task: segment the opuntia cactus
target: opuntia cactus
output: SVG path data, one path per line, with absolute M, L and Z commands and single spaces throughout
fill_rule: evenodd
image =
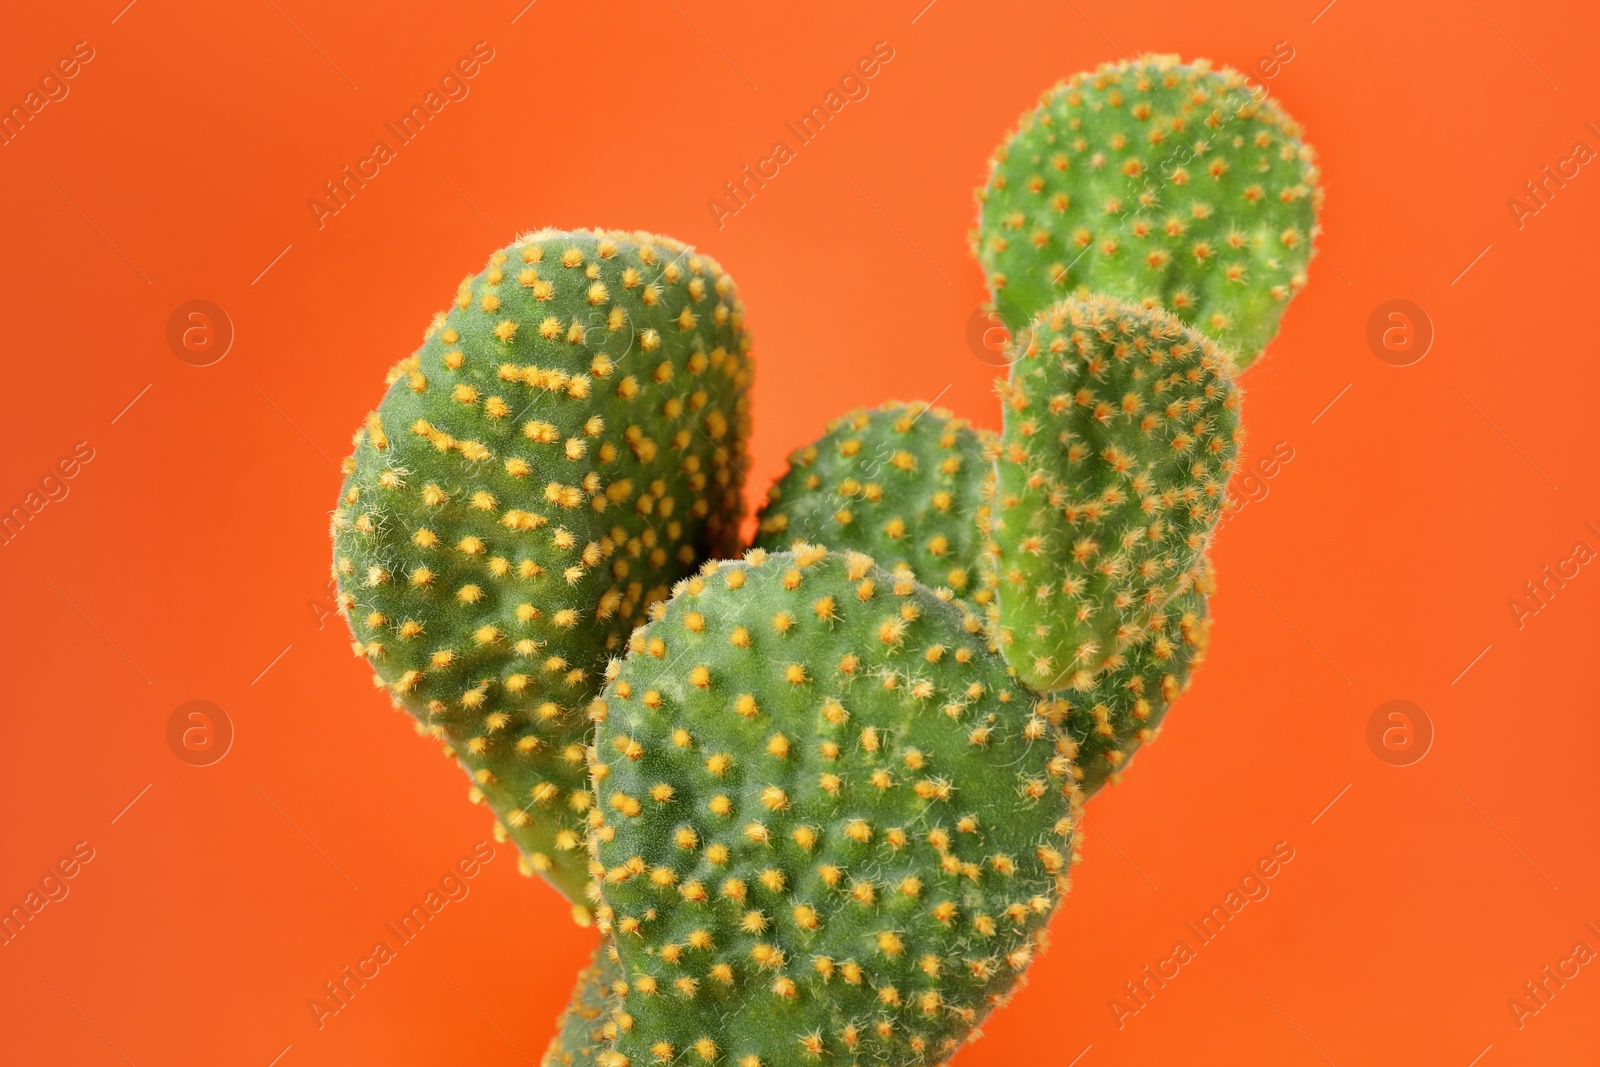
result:
M 526 235 L 492 256 L 484 270 L 462 282 L 452 309 L 434 318 L 421 348 L 393 369 L 387 394 L 358 432 L 333 522 L 336 575 L 356 645 L 395 700 L 462 762 L 531 867 L 582 906 L 587 875 L 581 834 L 590 796 L 584 755 L 590 731 L 582 710 L 599 686 L 603 668 L 647 609 L 704 559 L 730 553 L 736 545 L 748 427 L 749 342 L 733 283 L 716 262 L 677 241 L 642 233 L 546 230 Z
M 1166 312 L 1095 297 L 1062 301 L 1035 318 L 1023 337 L 1002 396 L 1004 423 L 991 505 L 980 521 L 986 531 L 985 561 L 996 595 L 993 613 L 1001 649 L 1027 684 L 1040 691 L 1089 688 L 1107 660 L 1143 637 L 1161 606 L 1194 580 L 1221 512 L 1240 437 L 1233 359 L 1224 349 Z
M 749 343 L 731 281 L 712 260 L 664 237 L 607 231 L 537 232 L 496 253 L 391 375 L 389 394 L 359 432 L 333 525 L 341 605 L 380 684 L 462 763 L 524 854 L 603 934 L 542 1063 L 547 1067 L 927 1065 L 946 1061 L 1020 982 L 1068 885 L 1079 807 L 1153 734 L 1205 652 L 1212 574 L 1206 557 L 1240 439 L 1235 366 L 1258 355 L 1303 276 L 1315 230 L 1316 170 L 1292 123 L 1233 72 L 1148 56 L 1081 76 L 1049 93 L 997 155 L 982 200 L 980 256 L 1013 340 L 999 437 L 919 403 L 850 413 L 796 454 L 760 517 L 757 548 L 735 555 L 748 421 Z
M 790 454 L 788 471 L 770 490 L 760 518 L 756 546 L 782 551 L 796 539 L 868 553 L 887 569 L 909 568 L 923 583 L 984 604 L 991 594 L 980 583 L 977 562 L 980 541 L 974 519 L 982 501 L 982 481 L 990 467 L 996 437 L 992 432 L 976 430 L 947 411 L 919 403 L 891 403 L 872 411 L 857 410 L 832 421 L 821 439 Z
M 1061 297 L 1097 293 L 1168 310 L 1233 349 L 1240 367 L 1250 364 L 1275 334 L 1288 299 L 1305 284 L 1321 197 L 1312 149 L 1301 141 L 1299 126 L 1239 72 L 1199 60 L 1186 65 L 1173 56 L 1149 55 L 1079 74 L 1046 92 L 995 154 L 987 183 L 979 192 L 980 218 L 974 245 L 1001 317 L 1014 332 Z
M 611 1065 L 685 1061 L 727 1064 L 922 1064 L 944 1061 L 1013 987 L 1043 943 L 1044 925 L 1065 888 L 1073 836 L 1072 749 L 988 646 L 980 617 L 860 553 L 832 553 L 804 544 L 789 554 L 752 550 L 743 561 L 708 565 L 631 637 L 629 654 L 595 704 L 597 805 L 591 815 L 600 927 L 614 934 L 626 980 Z

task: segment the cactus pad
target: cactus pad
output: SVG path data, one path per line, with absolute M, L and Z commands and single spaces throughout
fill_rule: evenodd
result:
M 946 411 L 921 403 L 890 403 L 874 411 L 857 410 L 831 422 L 821 439 L 792 453 L 787 473 L 772 487 L 760 518 L 757 546 L 779 551 L 797 540 L 866 552 L 888 569 L 909 568 L 926 586 L 947 588 L 980 604 L 989 598 L 976 569 L 979 539 L 974 521 L 995 438 L 991 432 L 975 430 Z
M 358 432 L 333 522 L 336 578 L 357 646 L 395 699 L 460 759 L 532 867 L 578 901 L 586 881 L 582 826 L 588 800 L 583 708 L 599 686 L 604 665 L 648 608 L 705 558 L 730 551 L 737 540 L 747 432 L 748 340 L 732 281 L 713 260 L 669 239 L 634 233 L 540 231 L 494 253 L 484 271 L 462 282 L 452 309 L 434 319 L 421 348 L 392 370 L 387 395 Z
M 558 1021 L 556 1035 L 541 1058 L 540 1067 L 596 1067 L 609 1048 L 617 1029 L 611 1011 L 617 986 L 623 978 L 614 947 L 609 940 L 598 946 L 590 963 L 580 971 L 569 1003 Z
M 1004 427 L 996 468 L 994 498 L 980 521 L 988 537 L 985 549 L 986 579 L 995 585 L 999 645 L 1023 681 L 1039 691 L 1089 688 L 1109 657 L 1142 640 L 1161 606 L 1193 580 L 1222 508 L 1240 437 L 1233 361 L 1225 350 L 1165 312 L 1096 297 L 1063 301 L 1033 320 L 1003 391 Z
M 790 554 L 752 550 L 743 561 L 709 565 L 631 638 L 629 655 L 595 705 L 597 805 L 591 815 L 601 928 L 614 933 L 626 977 L 619 1033 L 607 1067 L 665 1062 L 774 1067 L 785 1064 L 926 1064 L 944 1061 L 1010 991 L 1043 943 L 1045 923 L 1066 886 L 1075 802 L 1069 740 L 1059 737 L 983 638 L 981 621 L 969 611 L 858 553 L 833 554 L 803 544 Z
M 1091 686 L 1085 691 L 1058 694 L 1060 701 L 1041 710 L 1078 743 L 1079 787 L 1086 800 L 1121 773 L 1138 747 L 1154 738 L 1169 708 L 1188 687 L 1192 670 L 1202 661 L 1208 641 L 1207 596 L 1215 587 L 1209 562 L 1203 562 L 1198 572 L 1184 579 L 1179 592 L 1151 617 L 1142 635 L 1123 652 L 1107 658 Z
M 1312 148 L 1301 141 L 1299 126 L 1239 72 L 1200 61 L 1185 65 L 1172 56 L 1147 56 L 1080 74 L 1046 92 L 994 157 L 986 185 L 981 190 L 976 251 L 1002 318 L 1014 332 L 1060 298 L 1093 292 L 1168 310 L 1236 351 L 1239 367 L 1248 366 L 1274 336 L 1287 301 L 1306 281 L 1321 196 Z

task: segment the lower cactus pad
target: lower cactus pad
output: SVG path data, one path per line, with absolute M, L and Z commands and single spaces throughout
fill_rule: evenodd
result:
M 1010 992 L 1042 944 L 1046 921 L 1065 889 L 1073 839 L 1072 742 L 1058 733 L 988 645 L 979 618 L 901 573 L 882 571 L 868 556 L 800 545 L 792 554 L 752 550 L 743 561 L 709 565 L 632 637 L 628 656 L 596 703 L 596 807 L 590 817 L 601 928 L 614 934 L 626 978 L 620 1009 L 632 1025 L 617 1035 L 612 1065 L 684 1062 L 772 1067 L 789 1063 L 917 1065 L 943 1061 Z

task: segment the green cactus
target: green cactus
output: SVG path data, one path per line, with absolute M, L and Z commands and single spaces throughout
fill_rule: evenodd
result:
M 1095 297 L 1067 300 L 1043 312 L 1028 327 L 1002 394 L 1004 424 L 991 505 L 979 518 L 985 534 L 985 575 L 997 593 L 992 610 L 1001 649 L 1023 680 L 1036 690 L 1089 689 L 1110 658 L 1143 639 L 1163 605 L 1194 581 L 1218 518 L 1241 436 L 1233 361 L 1227 352 L 1165 311 Z
M 874 411 L 857 410 L 831 422 L 822 438 L 790 455 L 787 473 L 771 488 L 759 524 L 755 546 L 782 551 L 795 539 L 865 552 L 890 569 L 906 567 L 931 588 L 945 587 L 980 604 L 990 595 L 980 584 L 977 566 L 979 540 L 974 518 L 982 500 L 982 479 L 990 467 L 995 435 L 923 403 L 889 403 Z
M 542 1067 L 927 1065 L 946 1062 L 1020 982 L 1068 885 L 1079 806 L 1153 736 L 1205 653 L 1213 575 L 1206 555 L 1240 440 L 1235 372 L 1269 341 L 1313 254 L 1318 172 L 1293 123 L 1235 72 L 1153 55 L 1079 76 L 1046 94 L 993 159 L 976 249 L 1013 340 L 999 437 L 919 402 L 850 413 L 794 455 L 759 517 L 757 543 L 740 562 L 716 559 L 736 551 L 748 428 L 749 342 L 732 282 L 712 260 L 668 239 L 640 233 L 538 231 L 495 253 L 390 375 L 388 393 L 357 434 L 333 525 L 340 606 L 379 685 L 460 763 L 533 873 L 547 877 L 606 938 L 578 981 Z
M 757 547 L 781 551 L 797 536 L 839 550 L 860 550 L 895 568 L 906 567 L 927 585 L 941 584 L 981 605 L 993 599 L 993 589 L 979 584 L 981 542 L 977 521 L 997 446 L 994 436 L 921 403 L 892 404 L 873 412 L 855 411 L 832 422 L 823 437 L 791 454 L 789 471 L 773 486 L 762 512 Z M 1178 594 L 1125 649 L 1097 665 L 1092 686 L 1053 706 L 1049 712 L 1079 744 L 1080 785 L 1086 800 L 1120 771 L 1141 743 L 1151 738 L 1202 656 L 1206 637 L 1206 595 L 1210 590 L 1209 574 L 1205 583 L 1186 581 Z
M 980 213 L 975 248 L 1000 315 L 1013 332 L 1063 296 L 1098 293 L 1169 310 L 1234 350 L 1240 368 L 1250 364 L 1275 334 L 1286 303 L 1306 281 L 1321 196 L 1312 148 L 1301 141 L 1299 126 L 1239 72 L 1200 61 L 1185 65 L 1174 56 L 1150 55 L 1080 74 L 1046 92 L 994 156 L 986 185 L 979 191 Z
M 859 553 L 837 554 L 802 544 L 791 554 L 752 550 L 743 562 L 711 564 L 653 613 L 591 712 L 597 721 L 594 808 L 590 816 L 601 929 L 614 934 L 626 977 L 615 1047 L 601 1060 L 606 1067 L 677 1061 L 736 1065 L 941 1063 L 1008 994 L 1043 943 L 1045 923 L 1066 886 L 1075 804 L 1070 739 L 1059 736 L 988 644 L 977 615 Z
M 615 948 L 608 939 L 597 948 L 589 964 L 580 971 L 570 1000 L 557 1023 L 557 1033 L 541 1058 L 540 1067 L 597 1067 L 615 1035 L 616 1025 L 611 1013 L 615 995 L 623 976 Z
M 730 552 L 736 544 L 748 430 L 749 341 L 732 281 L 713 260 L 676 241 L 643 233 L 547 230 L 522 236 L 461 285 L 452 309 L 434 319 L 419 350 L 391 371 L 389 392 L 358 432 L 333 524 L 340 604 L 379 684 L 462 764 L 523 854 L 524 869 L 538 871 L 575 901 L 581 922 L 587 860 L 581 836 L 590 796 L 584 755 L 590 732 L 582 710 L 599 686 L 604 666 L 648 608 L 704 559 Z

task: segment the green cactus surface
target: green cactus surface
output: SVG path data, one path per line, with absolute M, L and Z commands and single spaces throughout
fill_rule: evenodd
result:
M 1004 1002 L 1044 942 L 1046 921 L 1066 887 L 1076 805 L 1071 740 L 1060 735 L 990 647 L 977 615 L 901 573 L 878 569 L 869 556 L 800 545 L 791 554 L 752 549 L 742 561 L 709 564 L 631 637 L 629 653 L 590 712 L 598 722 L 591 835 L 601 929 L 614 935 L 626 977 L 616 1041 L 604 1067 L 674 1062 L 773 1067 L 788 1064 L 930 1064 L 947 1060 L 992 1008 Z
M 597 1067 L 609 1049 L 616 1032 L 616 1024 L 612 1014 L 615 993 L 621 988 L 622 973 L 615 949 L 609 939 L 597 947 L 591 962 L 580 971 L 570 1001 L 557 1022 L 557 1033 L 541 1058 L 540 1067 Z
M 759 522 L 756 546 L 781 551 L 797 540 L 865 552 L 889 569 L 908 568 L 927 586 L 946 588 L 981 605 L 990 596 L 979 580 L 977 561 L 980 541 L 974 519 L 983 497 L 982 482 L 990 468 L 995 434 L 975 429 L 946 411 L 919 403 L 891 403 L 872 411 L 856 410 L 831 422 L 821 439 L 790 454 L 787 473 L 771 488 Z
M 1119 775 L 1138 748 L 1155 737 L 1168 710 L 1188 686 L 1192 671 L 1203 660 L 1209 636 L 1207 599 L 1215 584 L 1209 563 L 1203 562 L 1199 571 L 1185 577 L 1177 593 L 1150 617 L 1143 633 L 1122 652 L 1105 658 L 1087 690 L 1059 694 L 1058 702 L 1041 710 L 1076 742 L 1079 785 L 1086 800 Z
M 1312 148 L 1300 140 L 1300 128 L 1259 88 L 1235 70 L 1153 54 L 1079 74 L 1046 92 L 994 155 L 987 182 L 979 192 L 980 212 L 975 247 L 1001 318 L 1013 332 L 1062 297 L 1096 293 L 1171 311 L 1235 351 L 1239 367 L 1249 366 L 1275 334 L 1287 302 L 1306 281 L 1321 194 Z
M 1089 689 L 1108 661 L 1144 638 L 1167 602 L 1193 582 L 1222 509 L 1240 438 L 1234 366 L 1228 352 L 1166 312 L 1096 297 L 1064 301 L 1040 314 L 1029 326 L 1003 389 L 1004 424 L 991 505 L 979 518 L 985 533 L 985 576 L 997 593 L 991 609 L 1001 649 L 1022 680 L 1037 690 Z
M 387 394 L 358 432 L 332 523 L 341 607 L 379 684 L 460 762 L 523 854 L 524 870 L 537 870 L 582 907 L 588 857 L 581 838 L 589 796 L 585 755 L 589 731 L 583 710 L 601 684 L 604 665 L 674 582 L 736 546 L 748 430 L 749 341 L 732 281 L 712 259 L 666 237 L 609 231 L 539 231 L 493 254 L 484 270 L 462 282 L 452 308 L 432 321 L 421 348 L 393 369 Z
M 982 481 L 991 474 L 997 447 L 994 436 L 919 402 L 850 413 L 832 422 L 823 437 L 791 454 L 789 471 L 773 486 L 763 511 L 756 546 L 779 551 L 797 539 L 865 552 L 895 569 L 906 567 L 927 585 L 939 582 L 981 605 L 993 599 L 993 589 L 979 584 L 981 544 L 976 520 L 987 501 Z M 1207 633 L 1208 570 L 1203 580 L 1183 579 L 1175 596 L 1124 649 L 1105 655 L 1093 669 L 1093 686 L 1052 706 L 1048 711 L 1079 744 L 1080 785 L 1086 800 L 1120 771 L 1138 747 L 1153 737 L 1169 707 L 1187 687 L 1191 669 L 1202 659 Z

